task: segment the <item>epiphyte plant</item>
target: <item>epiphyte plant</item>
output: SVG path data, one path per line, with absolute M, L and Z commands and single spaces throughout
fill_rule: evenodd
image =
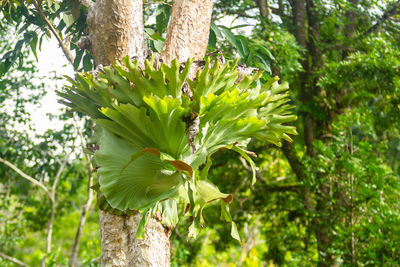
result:
M 236 151 L 249 162 L 253 172 L 253 184 L 256 180 L 255 174 L 256 166 L 244 149 L 253 137 L 281 146 L 281 139 L 292 141 L 288 134 L 296 134 L 295 127 L 283 124 L 297 119 L 291 114 L 288 95 L 288 87 L 286 83 L 278 84 L 278 77 L 270 78 L 264 85 L 259 82 L 262 70 L 239 79 L 237 61 L 228 61 L 224 63 L 207 57 L 201 67 L 193 59 L 181 64 L 175 59 L 169 65 L 161 63 L 153 56 L 141 66 L 137 60 L 133 61 L 128 57 L 96 73 L 77 73 L 74 79 L 68 78 L 71 84 L 58 94 L 63 98 L 62 103 L 90 117 L 101 128 L 98 132 L 101 147 L 95 154 L 99 177 L 97 189 L 109 211 L 114 212 L 140 211 L 143 215 L 138 232 L 139 238 L 143 233 L 146 216 L 151 216 L 156 212 L 161 213 L 164 225 L 173 228 L 177 223 L 179 218 L 178 205 L 186 207 L 184 213 L 194 219 L 189 229 L 189 236 L 196 237 L 199 230 L 204 224 L 202 213 L 204 206 L 213 201 L 221 201 L 221 218 L 232 224 L 231 235 L 239 240 L 238 232 L 229 212 L 229 204 L 232 200 L 233 195 L 221 193 L 216 185 L 207 179 L 209 170 L 212 165 L 211 155 L 221 149 L 230 149 Z M 197 68 L 196 75 L 189 75 L 191 68 Z

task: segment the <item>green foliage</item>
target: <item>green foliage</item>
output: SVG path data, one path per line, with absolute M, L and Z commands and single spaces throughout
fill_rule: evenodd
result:
M 318 188 L 317 183 L 329 183 L 333 181 L 335 187 L 331 189 L 330 196 L 324 205 L 332 206 L 341 205 L 341 209 L 337 210 L 333 213 L 329 212 L 326 227 L 334 227 L 332 238 L 332 248 L 330 252 L 343 262 L 348 261 L 349 253 L 346 248 L 353 243 L 357 248 L 354 256 L 357 264 L 367 263 L 374 265 L 384 262 L 389 265 L 394 264 L 400 260 L 398 250 L 400 243 L 399 235 L 400 231 L 399 225 L 400 215 L 397 208 L 398 204 L 397 197 L 400 189 L 397 177 L 391 170 L 387 164 L 377 154 L 384 154 L 387 149 L 386 142 L 379 141 L 374 130 L 372 113 L 365 108 L 340 115 L 333 124 L 333 131 L 334 139 L 328 144 L 318 141 L 315 146 L 319 154 L 317 158 L 309 160 L 308 166 L 312 175 L 310 182 L 312 188 Z M 324 218 L 326 214 L 322 213 L 315 214 L 316 218 Z M 325 177 L 324 181 L 318 178 L 321 174 Z M 339 172 L 342 179 L 336 179 Z M 390 241 L 384 236 L 391 236 Z M 337 195 L 341 196 L 336 200 Z
M 167 4 L 161 4 L 157 6 L 156 11 L 156 25 L 158 33 L 162 34 L 163 33 L 166 31 L 168 24 L 170 16 L 171 8 L 171 6 Z
M 258 43 L 250 42 L 248 38 L 242 35 L 236 35 L 228 28 L 224 26 L 218 26 L 213 22 L 211 22 L 209 42 L 209 47 L 215 49 L 218 37 L 224 37 L 239 55 L 239 59 L 238 64 L 244 64 L 244 65 L 257 67 L 264 71 L 270 75 L 272 74 L 271 69 L 270 62 L 276 59 L 274 57 L 270 52 L 267 47 L 262 44 Z
M 111 67 L 105 67 L 104 73 L 92 74 L 77 74 L 76 80 L 69 79 L 72 85 L 58 94 L 64 98 L 63 103 L 90 116 L 102 129 L 100 144 L 100 149 L 96 154 L 96 160 L 100 167 L 99 189 L 111 207 L 122 211 L 131 210 L 141 210 L 145 217 L 147 210 L 161 210 L 172 228 L 176 224 L 178 215 L 176 202 L 189 205 L 188 215 L 194 216 L 194 221 L 189 230 L 189 235 L 196 237 L 200 226 L 204 224 L 202 210 L 207 203 L 221 199 L 221 218 L 229 222 L 232 221 L 227 204 L 233 199 L 231 195 L 221 193 L 217 187 L 207 180 L 208 173 L 211 163 L 210 156 L 222 148 L 231 149 L 238 152 L 249 161 L 254 172 L 253 179 L 255 183 L 255 165 L 243 150 L 252 136 L 281 146 L 280 138 L 292 141 L 287 134 L 296 134 L 294 127 L 282 124 L 295 120 L 296 116 L 290 114 L 291 105 L 287 105 L 287 84 L 277 84 L 277 78 L 271 79 L 262 86 L 258 82 L 261 72 L 245 77 L 239 82 L 236 61 L 222 64 L 218 61 L 212 62 L 209 57 L 205 61 L 205 67 L 198 71 L 194 80 L 187 77 L 193 61 L 187 61 L 182 69 L 175 59 L 170 66 L 162 63 L 160 69 L 155 69 L 155 57 L 146 62 L 143 71 L 137 61 L 133 62 L 127 57 L 123 59 L 124 66 L 116 63 Z M 198 135 L 191 137 L 187 136 L 191 123 L 197 119 Z M 188 86 L 193 93 L 192 99 L 181 93 L 184 86 Z M 239 239 L 236 227 L 232 222 L 232 237 Z M 165 199 L 170 199 L 170 203 L 164 205 Z M 206 163 L 205 167 L 199 168 Z
M 0 77 L 8 72 L 13 65 L 17 64 L 21 68 L 24 64 L 25 60 L 23 52 L 29 49 L 37 59 L 37 53 L 40 49 L 44 39 L 51 37 L 51 30 L 40 14 L 42 12 L 62 40 L 68 38 L 68 47 L 75 55 L 73 65 L 75 70 L 80 69 L 80 65 L 86 71 L 90 71 L 93 67 L 93 58 L 87 50 L 83 50 L 78 47 L 78 43 L 80 39 L 85 34 L 87 8 L 83 5 L 80 5 L 78 1 L 72 0 L 64 1 L 38 1 L 40 6 L 40 12 L 31 1 L 25 1 L 25 4 L 20 1 L 2 1 L 0 4 L 0 14 L 1 18 L 0 27 L 3 25 L 14 25 L 18 31 L 16 35 L 18 39 L 14 46 L 5 53 L 0 60 Z

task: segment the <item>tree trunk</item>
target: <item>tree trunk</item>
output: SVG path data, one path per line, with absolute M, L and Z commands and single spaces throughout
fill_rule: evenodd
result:
M 102 266 L 148 266 L 161 267 L 170 265 L 170 245 L 169 241 L 170 231 L 164 228 L 160 221 L 154 218 L 148 218 L 146 223 L 145 232 L 145 238 L 139 240 L 135 237 L 138 226 L 142 216 L 140 213 L 128 216 L 119 216 L 108 213 L 104 211 L 100 211 L 101 249 L 101 254 Z
M 205 54 L 208 42 L 212 8 L 212 0 L 175 0 L 173 4 L 170 22 L 167 33 L 165 44 L 162 50 L 161 55 L 165 62 L 169 63 L 174 58 L 181 62 L 187 61 L 188 58 L 193 57 L 197 59 L 202 59 Z
M 145 46 L 142 7 L 142 1 L 138 0 L 97 0 L 89 9 L 87 21 L 89 29 L 89 34 L 91 45 L 90 50 L 94 58 L 97 65 L 110 65 L 127 55 L 132 56 L 136 56 L 140 61 L 144 60 L 146 52 Z
M 303 60 L 301 61 L 304 71 L 299 74 L 301 99 L 303 104 L 307 105 L 311 99 L 321 93 L 317 85 L 318 78 L 315 74 L 315 70 L 319 69 L 322 63 L 318 43 L 320 37 L 318 19 L 315 13 L 314 1 L 310 0 L 299 0 L 293 2 L 292 8 L 293 12 L 293 21 L 295 26 L 294 33 L 297 41 L 303 48 L 308 49 L 303 54 Z M 320 187 L 316 189 L 315 200 L 316 203 L 315 208 L 316 216 L 311 219 L 311 223 L 318 245 L 319 258 L 318 261 L 318 266 L 332 266 L 334 262 L 334 258 L 329 249 L 331 245 L 331 231 L 327 226 L 330 220 L 329 201 L 330 194 L 329 187 L 322 182 Z M 303 113 L 304 139 L 308 157 L 315 157 L 317 153 L 312 146 L 317 137 L 316 133 L 322 131 L 321 125 L 318 125 L 318 131 L 314 115 L 307 111 Z M 305 187 L 303 192 L 306 194 L 303 200 L 306 207 L 312 203 L 310 195 L 311 191 L 310 188 Z M 317 179 L 322 180 L 325 176 L 322 174 L 318 174 Z M 286 157 L 290 154 L 285 153 Z M 291 163 L 292 168 L 294 163 Z
M 109 65 L 126 55 L 135 56 L 142 62 L 146 53 L 145 46 L 142 7 L 142 0 L 98 0 L 89 8 L 88 21 L 90 44 L 90 49 L 96 64 Z M 169 241 L 170 231 L 164 228 L 160 221 L 154 218 L 148 218 L 145 228 L 145 238 L 140 240 L 134 238 L 141 218 L 139 213 L 128 216 L 117 216 L 104 211 L 100 211 L 101 251 L 101 258 L 102 266 L 154 266 L 161 267 L 170 265 L 170 245 Z M 199 59 L 203 58 L 207 47 L 212 8 L 212 0 L 178 0 L 173 3 L 171 18 L 165 43 L 162 53 L 163 60 L 168 63 L 175 58 L 182 62 L 191 57 Z
M 144 61 L 146 52 L 145 47 L 142 6 L 142 0 L 97 0 L 89 9 L 88 19 L 89 35 L 91 44 L 90 49 L 97 65 L 109 65 L 127 55 L 132 57 L 136 56 L 140 61 Z M 102 266 L 169 266 L 170 245 L 169 240 L 170 231 L 164 229 L 160 221 L 153 218 L 149 218 L 146 225 L 145 238 L 140 240 L 135 238 L 135 236 L 141 217 L 139 213 L 128 216 L 117 216 L 104 211 L 100 211 L 101 251 L 101 260 Z

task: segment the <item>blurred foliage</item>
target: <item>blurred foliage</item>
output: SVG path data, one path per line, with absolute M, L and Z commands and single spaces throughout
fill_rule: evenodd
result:
M 357 0 L 305 1 L 305 46 L 300 45 L 298 39 L 299 26 L 293 22 L 297 15 L 293 5 L 303 1 L 271 0 L 266 1 L 240 0 L 216 0 L 214 6 L 208 53 L 219 49 L 227 59 L 239 58 L 240 62 L 265 70 L 265 78 L 277 75 L 290 84 L 292 103 L 300 119 L 296 123 L 299 135 L 292 150 L 304 176 L 299 176 L 285 151 L 259 141 L 250 142 L 249 149 L 258 155 L 254 160 L 258 168 L 256 185 L 251 185 L 251 168 L 233 152 L 221 151 L 212 156 L 215 167 L 210 173 L 210 181 L 221 186 L 219 190 L 235 194 L 230 210 L 242 238 L 242 247 L 231 239 L 229 226 L 219 221 L 219 206 L 210 205 L 204 218 L 210 230 L 201 232 L 197 240 L 187 240 L 185 233 L 190 222 L 181 221 L 174 230 L 171 239 L 171 266 L 318 266 L 395 266 L 399 265 L 400 231 L 399 197 L 400 153 L 399 116 L 400 112 L 399 85 L 400 28 L 397 1 Z M 73 143 L 76 134 L 69 123 L 60 131 L 52 131 L 33 137 L 25 131 L 34 131 L 30 122 L 28 104 L 38 104 L 46 90 L 42 82 L 32 83 L 36 70 L 32 58 L 50 32 L 32 4 L 28 0 L 24 6 L 14 0 L 1 2 L 2 11 L 0 49 L 0 155 L 34 177 L 50 184 L 59 165 L 52 155 L 61 160 L 74 147 L 76 155 L 80 153 Z M 50 204 L 44 193 L 21 178 L 7 167 L 0 164 L 0 251 L 23 261 L 30 266 L 38 266 L 44 253 L 46 230 Z M 47 263 L 51 266 L 67 265 L 80 210 L 85 198 L 87 171 L 86 163 L 77 156 L 70 160 L 57 189 L 59 201 L 54 232 L 54 245 Z M 77 5 L 77 1 L 42 1 L 42 9 L 64 40 L 70 36 L 70 46 L 76 58 L 75 67 L 90 69 L 93 63 L 89 54 L 77 48 L 78 39 L 84 34 L 86 7 Z M 170 14 L 171 1 L 144 1 L 146 39 L 151 50 L 160 51 L 163 45 Z M 99 266 L 100 246 L 96 211 L 91 211 L 82 238 L 79 258 L 82 266 Z M 315 128 L 313 144 L 306 143 L 304 138 L 309 130 L 305 124 L 310 117 Z M 15 266 L 10 262 L 0 258 L 0 266 Z M 262 6 L 256 3 L 265 3 L 266 16 L 261 16 Z M 90 135 L 90 125 L 85 126 L 85 136 Z M 17 125 L 23 125 L 26 130 L 17 130 Z M 61 119 L 67 119 L 71 114 L 65 113 Z M 305 88 L 313 93 L 304 94 Z M 355 15 L 352 23 L 351 14 Z
M 80 214 L 80 207 L 86 199 L 87 170 L 86 163 L 79 159 L 80 148 L 76 143 L 76 131 L 69 118 L 72 114 L 66 113 L 57 116 L 51 115 L 53 120 L 64 121 L 64 126 L 59 130 L 50 129 L 43 133 L 38 133 L 30 118 L 30 112 L 41 105 L 41 99 L 49 88 L 44 83 L 53 77 L 37 77 L 37 68 L 26 50 L 22 50 L 24 61 L 22 66 L 12 65 L 7 73 L 0 79 L 0 157 L 12 163 L 25 173 L 47 185 L 52 185 L 61 163 L 67 154 L 73 154 L 60 178 L 57 188 L 56 198 L 57 202 L 53 232 L 53 249 L 46 262 L 49 267 L 68 263 L 68 259 L 74 240 Z M 17 258 L 31 266 L 39 266 L 44 255 L 47 229 L 51 207 L 51 203 L 42 190 L 33 185 L 7 166 L 0 164 L 0 252 Z M 86 267 L 91 262 L 95 261 L 100 252 L 98 218 L 97 212 L 91 212 L 86 223 L 81 243 L 80 260 Z M 1 32 L 0 51 L 4 52 L 12 48 L 17 40 L 10 36 L 18 38 L 12 27 L 6 26 L 8 31 Z M 0 266 L 14 266 L 13 264 L 0 257 Z

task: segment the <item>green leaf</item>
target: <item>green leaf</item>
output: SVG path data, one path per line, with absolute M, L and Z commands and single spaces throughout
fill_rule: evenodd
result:
M 166 31 L 168 24 L 168 23 L 170 16 L 170 12 L 171 8 L 170 5 L 164 4 L 159 4 L 156 9 L 156 24 L 157 30 L 160 34 L 160 35 L 164 33 Z
M 231 235 L 232 237 L 240 242 L 241 242 L 240 236 L 236 225 L 232 220 L 231 215 L 229 209 L 229 204 L 225 202 L 221 201 L 221 220 L 223 220 L 227 222 L 231 222 Z
M 256 50 L 257 51 L 261 51 L 258 53 L 262 52 L 260 53 L 266 56 L 271 60 L 275 60 L 274 56 L 272 54 L 265 46 L 258 44 L 251 44 L 250 46 L 251 48 Z
M 148 209 L 147 209 L 142 212 L 142 217 L 138 226 L 137 230 L 136 235 L 135 235 L 137 239 L 143 239 L 145 236 L 145 230 L 146 218 L 148 211 Z
M 89 54 L 85 54 L 84 58 L 83 56 L 83 62 L 82 60 L 83 66 L 84 71 L 91 71 L 93 69 L 92 56 Z
M 240 42 L 237 38 L 228 28 L 224 27 L 222 28 L 222 32 L 225 36 L 227 40 L 233 47 L 237 49 L 240 45 L 239 42 Z
M 247 38 L 241 35 L 237 35 L 239 36 L 236 36 L 236 40 L 238 52 L 240 56 L 244 60 L 246 64 L 249 64 L 249 62 L 247 62 L 247 58 L 248 58 L 250 53 L 249 48 L 249 46 Z
M 233 150 L 237 152 L 250 164 L 252 171 L 252 184 L 253 186 L 256 182 L 256 169 L 257 169 L 255 164 L 253 160 L 248 156 L 244 150 L 236 146 L 233 146 L 232 149 Z
M 72 14 L 63 13 L 63 15 L 62 19 L 67 27 L 67 28 L 71 26 L 74 22 L 74 18 Z
M 231 32 L 228 28 L 224 27 L 223 29 L 222 27 L 222 32 L 225 36 L 228 41 L 238 52 L 240 57 L 245 61 L 249 56 L 250 52 L 249 47 L 249 43 L 246 37 L 245 37 L 241 35 L 236 35 Z
M 37 33 L 32 31 L 32 38 L 30 42 L 30 47 L 37 61 L 38 61 L 37 53 L 37 49 L 38 39 Z
M 210 47 L 215 49 L 216 47 L 217 37 L 215 32 L 211 29 L 209 34 L 208 45 Z
M 260 67 L 260 68 L 264 70 L 270 74 L 271 74 L 271 70 L 269 61 L 266 60 L 264 56 L 257 52 L 255 52 L 255 57 L 258 61 L 257 62 Z
M 203 207 L 204 205 L 213 201 L 219 200 L 223 200 L 229 202 L 232 200 L 232 195 L 230 194 L 221 193 L 218 188 L 218 187 L 213 184 L 209 181 L 203 180 L 198 180 L 196 184 L 197 195 L 199 203 L 199 205 Z
M 153 134 L 156 140 L 154 141 L 158 144 L 157 148 L 160 148 L 160 151 L 165 152 L 171 155 L 176 159 L 179 159 L 179 155 L 183 154 L 188 148 L 188 142 L 186 136 L 186 126 L 184 122 L 184 118 L 189 115 L 190 109 L 181 107 L 181 102 L 177 99 L 166 97 L 162 99 L 158 99 L 153 96 L 149 97 L 144 97 L 143 99 L 150 109 L 150 116 L 154 124 L 153 129 L 154 129 Z
M 149 154 L 148 153 L 136 159 L 133 164 L 128 165 L 121 174 L 121 170 L 126 166 L 132 155 L 138 152 L 138 148 L 103 129 L 100 141 L 100 149 L 95 153 L 96 161 L 100 167 L 98 171 L 100 188 L 106 199 L 112 207 L 123 211 L 128 209 L 139 210 L 152 205 L 163 199 L 170 198 L 177 195 L 179 188 L 182 183 L 182 178 L 179 172 L 168 170 L 157 155 Z
M 232 237 L 240 242 L 241 242 L 240 236 L 236 225 L 235 222 L 232 221 L 231 224 L 231 235 Z
M 81 50 L 77 51 L 73 64 L 74 70 L 77 70 L 80 64 L 84 51 L 85 50 Z
M 193 239 L 197 238 L 197 237 L 199 233 L 201 228 L 200 221 L 200 216 L 196 217 L 195 217 L 194 221 L 193 221 L 188 230 L 188 237 L 195 238 Z
M 222 37 L 222 34 L 218 27 L 214 22 L 215 21 L 211 21 L 210 27 L 212 31 L 216 34 L 217 37 Z
M 232 201 L 232 195 L 221 193 L 217 186 L 206 180 L 212 164 L 211 155 L 221 149 L 232 149 L 241 154 L 249 163 L 252 168 L 254 184 L 256 166 L 241 147 L 245 147 L 252 137 L 280 145 L 282 139 L 290 140 L 289 134 L 295 134 L 295 127 L 283 124 L 295 120 L 296 116 L 291 115 L 286 83 L 279 84 L 277 78 L 272 78 L 263 85 L 259 81 L 262 71 L 247 76 L 238 83 L 237 61 L 224 63 L 206 58 L 205 67 L 198 70 L 195 79 L 187 78 L 194 59 L 182 64 L 175 59 L 169 65 L 156 63 L 154 54 L 143 66 L 127 57 L 111 66 L 104 67 L 104 73 L 90 74 L 77 74 L 74 80 L 69 79 L 71 84 L 60 95 L 64 104 L 88 115 L 102 128 L 100 135 L 100 149 L 94 154 L 98 165 L 101 207 L 118 214 L 122 211 L 136 210 L 156 212 L 161 212 L 164 219 L 163 223 L 173 228 L 178 221 L 177 205 L 181 203 L 188 207 L 188 214 L 195 217 L 188 234 L 194 237 L 205 223 L 202 213 L 205 206 L 214 201 L 224 203 L 220 218 L 232 222 L 227 203 Z M 241 54 L 249 61 L 254 59 L 245 38 L 235 37 L 240 43 Z M 187 132 L 195 120 L 197 127 L 191 143 L 195 148 L 195 153 L 191 153 Z M 183 86 L 188 86 L 193 93 L 192 98 L 182 95 Z M 231 231 L 232 237 L 240 239 L 236 226 L 233 222 Z
M 174 199 L 169 199 L 162 201 L 157 205 L 157 209 L 156 210 L 162 214 L 162 223 L 167 226 L 171 229 L 175 228 L 179 220 L 178 210 L 177 201 Z

